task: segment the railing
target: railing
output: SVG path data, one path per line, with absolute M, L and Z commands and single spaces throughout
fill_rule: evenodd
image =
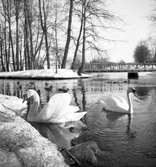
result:
M 120 64 L 114 63 L 109 64 L 95 63 L 89 63 L 91 64 L 86 64 L 85 69 L 86 72 L 120 72 L 137 71 L 139 72 L 144 71 L 156 71 L 156 63 L 146 63 L 142 64 L 132 63 L 123 63 L 125 64 L 118 63 Z

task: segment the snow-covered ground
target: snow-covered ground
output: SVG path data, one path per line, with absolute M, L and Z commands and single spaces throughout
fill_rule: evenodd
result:
M 78 75 L 77 72 L 69 69 L 58 69 L 58 71 L 56 74 L 55 70 L 51 69 L 47 69 L 49 70 L 28 70 L 24 71 L 10 72 L 1 72 L 0 74 L 0 78 L 28 78 L 33 79 L 38 78 L 51 79 L 49 78 L 56 79 L 64 79 L 81 78 L 86 78 L 91 77 L 91 76 L 87 74 L 83 74 L 83 72 L 81 76 Z

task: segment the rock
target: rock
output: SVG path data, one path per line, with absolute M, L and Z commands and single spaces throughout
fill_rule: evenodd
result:
M 0 148 L 0 167 L 2 166 L 3 167 L 22 167 L 22 165 L 18 159 L 15 153 L 11 152 L 8 150 L 7 150 Z
M 16 115 L 12 112 L 0 105 L 0 166 L 14 167 L 14 166 L 18 167 L 22 166 L 29 167 L 31 166 L 36 167 L 65 167 L 67 166 L 64 161 L 64 159 L 61 153 L 57 150 L 57 146 L 49 141 L 49 140 L 41 136 L 38 131 L 34 128 L 28 123 L 20 117 Z
M 86 130 L 87 128 L 87 126 L 81 121 L 77 121 L 75 122 L 66 122 L 64 126 L 67 130 L 68 128 L 70 132 L 75 133 L 79 133 L 83 130 Z
M 113 153 L 106 151 L 100 150 L 100 149 L 95 141 L 89 141 L 82 143 L 75 146 L 74 146 L 69 150 L 74 157 L 81 163 L 83 167 L 93 166 L 104 167 L 116 167 L 116 161 L 114 157 Z
M 97 155 L 101 153 L 101 152 L 97 144 L 95 144 L 97 143 L 93 141 L 89 141 L 84 143 L 83 143 L 75 146 L 70 149 L 70 151 L 78 160 L 82 162 L 83 161 L 87 161 L 93 165 L 95 165 L 96 166 L 98 161 L 97 159 Z
M 15 96 L 11 96 L 5 95 L 0 94 L 0 105 L 1 103 L 0 110 L 2 105 L 6 110 L 9 110 L 13 112 L 11 113 L 15 113 L 17 115 L 22 116 L 27 110 L 27 104 L 25 103 L 23 103 L 23 99 L 19 98 Z

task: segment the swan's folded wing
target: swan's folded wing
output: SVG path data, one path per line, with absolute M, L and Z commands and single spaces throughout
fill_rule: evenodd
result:
M 120 112 L 127 111 L 128 109 L 128 104 L 125 99 L 119 96 L 115 96 L 114 94 L 114 96 L 110 95 L 111 96 L 103 96 L 101 100 L 99 101 L 104 105 L 102 106 L 106 109 L 104 110 L 113 111 Z
M 42 114 L 43 112 L 46 116 L 46 118 L 50 118 L 49 119 L 53 117 L 54 118 L 58 116 L 59 114 L 60 116 L 60 111 L 61 113 L 64 109 L 65 108 L 70 104 L 71 100 L 71 95 L 68 93 L 58 93 L 54 95 L 50 98 L 50 99 L 48 103 L 46 104 L 42 110 Z
M 120 96 L 115 96 L 115 99 L 116 103 L 118 106 L 119 107 L 122 109 L 127 111 L 129 108 L 128 102 L 125 100 L 126 99 Z
M 67 106 L 60 112 L 59 113 L 57 116 L 58 121 L 60 119 L 61 119 L 67 115 L 70 115 L 78 111 L 79 111 L 79 107 L 70 105 L 68 106 Z
M 59 119 L 52 119 L 52 122 L 59 123 L 71 122 L 78 121 L 88 112 L 76 112 L 78 113 L 73 113 L 69 115 L 69 114 L 64 115 L 64 117 L 62 117 Z

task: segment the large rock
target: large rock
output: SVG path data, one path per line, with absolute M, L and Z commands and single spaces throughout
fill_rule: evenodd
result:
M 18 167 L 22 166 L 29 167 L 65 167 L 67 166 L 64 161 L 64 159 L 61 154 L 57 149 L 57 146 L 49 141 L 49 140 L 41 136 L 37 130 L 24 120 L 15 114 L 15 113 L 8 110 L 0 104 L 0 166 L 7 167 L 14 167 L 14 166 Z
M 97 144 L 93 141 L 89 141 L 81 144 L 79 144 L 71 148 L 70 151 L 78 160 L 82 162 L 82 161 L 86 161 L 91 163 L 92 164 L 96 166 L 98 161 L 97 156 L 97 155 L 102 153 Z
M 108 152 L 109 151 L 104 151 L 100 150 L 100 149 L 95 141 L 88 141 L 74 146 L 69 150 L 72 155 L 81 163 L 83 167 L 93 166 L 100 167 L 116 167 L 115 159 L 112 153 Z

